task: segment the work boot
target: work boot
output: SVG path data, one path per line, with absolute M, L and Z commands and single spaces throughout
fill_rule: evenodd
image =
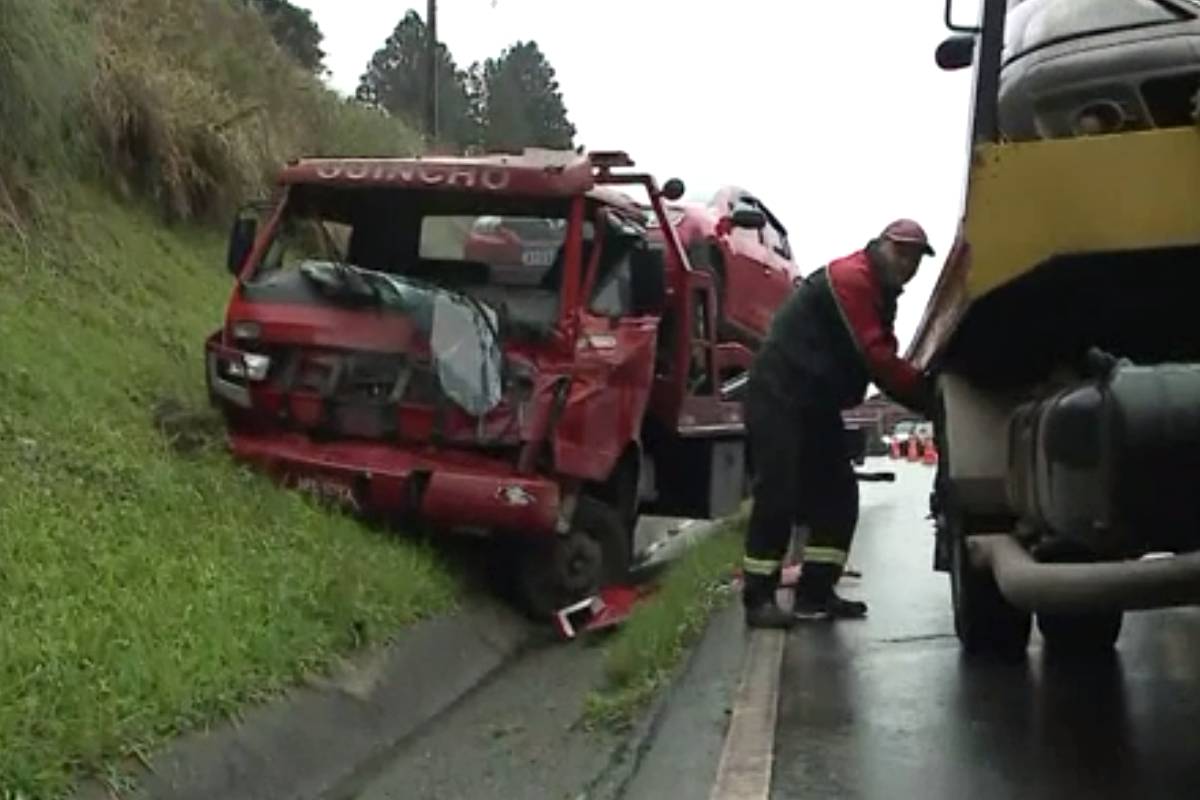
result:
M 791 627 L 795 621 L 792 615 L 781 608 L 773 601 L 767 601 L 751 605 L 747 605 L 745 609 L 745 620 L 747 627 L 752 628 L 785 630 Z
M 805 595 L 797 593 L 793 607 L 793 615 L 798 619 L 806 620 L 819 619 L 850 619 L 866 617 L 867 611 L 867 604 L 863 602 L 844 599 L 831 589 L 826 593 L 819 596 Z

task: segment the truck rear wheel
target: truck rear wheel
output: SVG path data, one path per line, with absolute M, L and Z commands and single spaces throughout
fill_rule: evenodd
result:
M 549 618 L 559 609 L 592 595 L 603 585 L 624 580 L 628 575 L 630 559 L 629 535 L 619 513 L 609 505 L 591 497 L 579 497 L 571 529 L 567 534 L 555 537 L 550 541 L 531 544 L 519 568 L 519 589 L 521 602 L 533 617 L 541 619 Z
M 1037 618 L 1038 628 L 1044 639 L 1047 650 L 1057 655 L 1103 654 L 1113 648 L 1119 636 L 1123 620 L 1123 612 L 1116 611 L 1074 615 L 1048 614 L 1038 613 Z
M 965 537 L 960 530 L 952 531 L 951 583 L 956 633 L 964 650 L 969 654 L 991 656 L 1007 659 L 1021 658 L 1027 650 L 1031 629 L 1031 615 L 1008 602 L 1001 593 L 991 572 L 972 566 L 968 557 Z

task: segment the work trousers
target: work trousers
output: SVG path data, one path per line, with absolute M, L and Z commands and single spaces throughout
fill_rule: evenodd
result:
M 750 383 L 745 409 L 753 471 L 753 506 L 745 545 L 743 601 L 749 606 L 773 599 L 783 562 L 796 526 L 807 526 L 810 532 L 802 556 L 803 565 L 796 594 L 817 599 L 828 596 L 841 576 L 858 519 L 859 494 L 840 413 L 834 408 L 799 408 Z

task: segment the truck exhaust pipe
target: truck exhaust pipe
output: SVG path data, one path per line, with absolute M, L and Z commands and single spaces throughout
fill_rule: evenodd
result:
M 1006 534 L 988 534 L 967 538 L 968 554 L 973 565 L 991 571 L 1002 595 L 1013 605 L 1028 611 L 1073 614 L 1103 611 L 1136 610 L 1200 604 L 1200 552 L 1157 558 L 1114 562 L 1054 564 L 1037 562 L 1014 537 Z

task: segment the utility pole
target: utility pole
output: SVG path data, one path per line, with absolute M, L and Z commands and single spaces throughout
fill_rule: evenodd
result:
M 437 79 L 438 67 L 437 53 L 436 0 L 427 0 L 427 12 L 426 21 L 428 38 L 426 52 L 427 67 L 426 80 L 426 131 L 430 145 L 436 142 L 438 135 L 438 83 Z

